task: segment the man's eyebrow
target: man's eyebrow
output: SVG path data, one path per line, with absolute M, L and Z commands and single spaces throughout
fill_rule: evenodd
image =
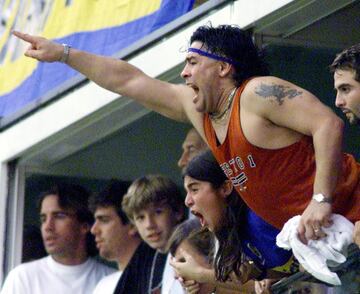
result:
M 55 211 L 50 211 L 49 214 L 52 214 L 50 215 L 60 213 L 71 214 L 71 212 L 64 210 L 53 210 Z M 40 215 L 46 215 L 46 212 L 41 212 Z
M 185 61 L 189 62 L 191 59 L 196 59 L 196 57 L 192 55 L 191 56 L 187 56 L 185 59 Z
M 101 220 L 109 218 L 109 216 L 107 215 L 102 214 L 100 215 L 95 215 L 95 219 L 97 219 Z
M 351 87 L 352 85 L 348 83 L 342 83 L 338 85 L 335 85 L 337 86 L 333 89 L 337 90 L 338 88 L 345 87 Z
M 76 214 L 68 211 L 62 210 L 57 210 L 55 211 L 51 211 L 49 214 L 52 216 L 60 214 L 63 214 L 69 216 L 75 215 Z M 48 215 L 45 213 L 40 213 L 39 216 L 40 218 L 45 217 Z

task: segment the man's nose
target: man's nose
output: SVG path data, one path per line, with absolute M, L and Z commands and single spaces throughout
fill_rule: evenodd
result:
M 46 231 L 48 231 L 53 230 L 54 224 L 53 219 L 51 218 L 47 218 L 42 224 L 43 229 Z
M 185 65 L 180 75 L 181 75 L 182 78 L 185 79 L 189 77 L 190 75 L 188 70 L 188 66 L 186 65 Z
M 345 104 L 345 99 L 338 93 L 337 92 L 335 103 L 336 107 L 341 107 L 345 106 L 346 102 Z
M 187 156 L 185 151 L 184 151 L 179 159 L 177 165 L 178 163 L 178 167 L 182 169 L 186 166 L 187 162 Z
M 90 230 L 91 234 L 96 235 L 98 231 L 97 221 L 95 221 Z

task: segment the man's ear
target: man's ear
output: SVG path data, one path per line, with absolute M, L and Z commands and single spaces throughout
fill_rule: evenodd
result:
M 220 62 L 219 64 L 219 68 L 220 72 L 219 73 L 220 77 L 225 77 L 229 75 L 232 71 L 232 65 L 226 62 Z
M 233 186 L 231 181 L 229 180 L 227 180 L 222 184 L 221 188 L 223 193 L 224 198 L 228 197 L 232 192 L 233 190 Z

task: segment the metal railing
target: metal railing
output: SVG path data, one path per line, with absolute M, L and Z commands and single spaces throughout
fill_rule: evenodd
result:
M 303 282 L 320 283 L 328 286 L 329 287 L 334 287 L 321 281 L 320 281 L 315 278 L 310 274 L 306 272 L 298 272 L 288 277 L 283 279 L 276 283 L 271 286 L 271 293 L 279 294 L 286 293 L 294 293 L 291 290 L 293 284 L 297 282 Z M 332 271 L 337 273 L 340 279 L 351 272 L 355 271 L 358 275 L 359 280 L 360 278 L 360 249 L 355 244 L 351 244 L 348 250 L 348 255 L 347 260 L 343 263 L 335 267 L 330 268 Z M 353 293 L 348 294 L 360 294 L 360 288 Z M 357 281 L 353 281 L 354 283 Z

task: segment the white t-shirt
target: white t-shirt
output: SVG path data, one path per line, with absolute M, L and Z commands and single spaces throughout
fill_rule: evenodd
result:
M 167 258 L 163 274 L 161 293 L 162 294 L 184 294 L 185 292 L 180 283 L 175 277 L 175 272 L 173 268 L 170 264 L 170 262 L 171 254 L 169 253 L 167 257 Z
M 48 256 L 38 260 L 22 264 L 13 269 L 7 276 L 0 294 L 87 294 L 92 293 L 99 280 L 115 271 L 114 269 L 102 264 L 91 258 L 82 264 L 73 266 L 64 265 L 57 262 L 50 256 Z
M 101 279 L 96 286 L 93 292 L 93 294 L 113 294 L 117 285 L 118 282 L 121 276 L 122 272 L 118 271 Z

